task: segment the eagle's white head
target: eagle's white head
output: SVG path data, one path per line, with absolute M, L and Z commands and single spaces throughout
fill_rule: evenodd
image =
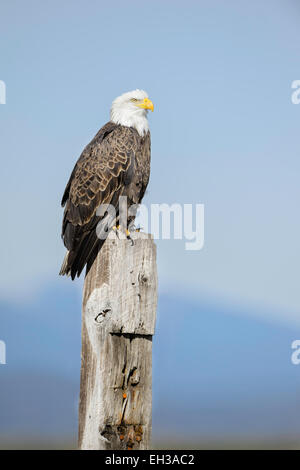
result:
M 125 93 L 115 99 L 112 104 L 110 115 L 111 122 L 129 127 L 134 127 L 142 137 L 149 129 L 147 117 L 148 110 L 154 111 L 154 106 L 145 91 L 137 89 L 133 91 Z

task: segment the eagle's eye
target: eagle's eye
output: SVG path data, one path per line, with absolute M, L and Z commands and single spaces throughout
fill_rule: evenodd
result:
M 138 101 L 136 98 L 131 98 L 130 101 L 134 103 Z

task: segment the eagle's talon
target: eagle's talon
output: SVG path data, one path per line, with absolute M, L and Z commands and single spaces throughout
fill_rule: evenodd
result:
M 135 245 L 134 244 L 134 241 L 131 236 L 131 230 L 130 232 L 127 228 L 125 231 L 127 239 L 131 241 L 131 246 Z
M 133 223 L 130 227 L 130 232 L 137 232 L 137 233 L 141 232 L 142 229 L 143 231 L 143 227 L 136 227 Z
M 118 226 L 113 226 L 112 229 L 116 234 L 117 238 L 120 239 L 119 232 L 120 234 L 120 225 L 116 225 Z

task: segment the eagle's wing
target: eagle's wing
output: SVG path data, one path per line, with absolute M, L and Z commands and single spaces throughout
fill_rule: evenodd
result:
M 73 280 L 77 273 L 78 277 L 98 243 L 102 242 L 97 238 L 96 229 L 98 222 L 102 223 L 102 219 L 95 213 L 100 204 L 112 204 L 117 207 L 119 196 L 123 188 L 131 182 L 134 168 L 134 158 L 137 146 L 137 138 L 132 129 L 119 126 L 109 122 L 102 128 L 91 142 L 84 150 L 75 166 L 62 198 L 62 203 L 65 207 L 62 230 L 62 237 L 66 247 L 69 251 L 62 267 L 61 274 L 71 274 Z

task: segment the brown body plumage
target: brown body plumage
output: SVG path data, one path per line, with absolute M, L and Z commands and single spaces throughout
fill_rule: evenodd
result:
M 144 195 L 148 183 L 150 172 L 150 131 L 141 136 L 135 128 L 121 125 L 109 121 L 100 130 L 83 151 L 75 166 L 65 190 L 62 200 L 62 206 L 65 206 L 62 228 L 62 238 L 68 251 L 64 260 L 60 273 L 62 275 L 71 275 L 72 279 L 79 276 L 86 264 L 89 269 L 104 241 L 98 238 L 96 231 L 98 223 L 103 224 L 103 231 L 108 231 L 119 221 L 109 219 L 105 216 L 99 216 L 95 213 L 100 204 L 112 204 L 116 210 L 117 218 L 119 213 L 118 205 L 120 196 L 127 196 L 129 205 L 140 203 Z

